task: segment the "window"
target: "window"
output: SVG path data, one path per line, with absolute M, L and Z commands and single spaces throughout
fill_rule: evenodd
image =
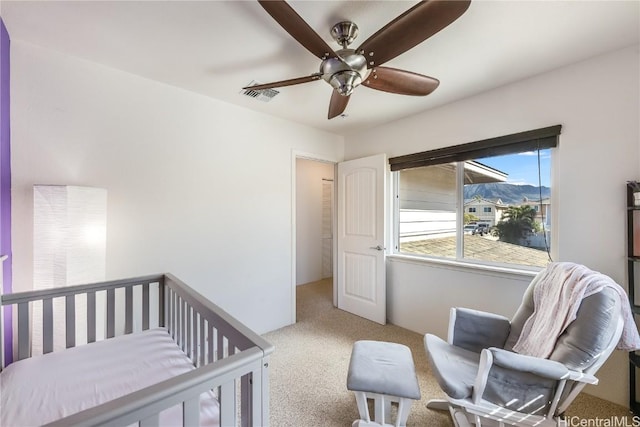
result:
M 475 151 L 478 157 L 455 153 L 444 158 L 458 157 L 456 161 L 442 162 L 434 161 L 432 152 L 418 153 L 428 159 L 421 162 L 413 160 L 411 167 L 399 166 L 407 156 L 390 159 L 391 168 L 396 171 L 397 186 L 396 221 L 396 253 L 471 261 L 492 264 L 513 264 L 534 267 L 543 267 L 550 261 L 551 235 L 551 196 L 550 177 L 552 149 L 557 143 L 560 126 L 553 128 L 554 135 L 545 139 L 537 138 L 532 143 L 528 138 L 526 144 L 510 144 L 509 150 L 502 146 L 499 150 Z M 467 148 L 476 142 L 457 147 Z M 495 139 L 515 137 L 520 134 Z M 549 131 L 550 127 L 538 131 Z M 409 155 L 414 159 L 419 155 Z

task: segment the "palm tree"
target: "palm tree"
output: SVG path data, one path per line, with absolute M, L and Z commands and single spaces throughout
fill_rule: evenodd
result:
M 538 228 L 535 220 L 536 212 L 532 206 L 528 205 L 522 206 L 513 206 L 508 208 L 503 212 L 501 220 L 496 226 L 496 230 L 500 241 L 517 244 L 519 244 L 521 239 L 525 237 L 534 230 Z
M 479 220 L 479 217 L 470 213 L 466 213 L 466 211 L 463 216 L 464 218 L 464 223 L 465 225 L 471 222 L 474 222 Z

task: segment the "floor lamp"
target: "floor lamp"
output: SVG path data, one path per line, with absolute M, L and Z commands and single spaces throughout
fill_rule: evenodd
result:
M 107 190 L 99 188 L 57 185 L 34 185 L 34 238 L 33 243 L 34 289 L 40 289 L 96 282 L 105 280 L 106 260 L 106 226 Z M 54 349 L 64 348 L 64 300 L 54 301 Z M 76 343 L 86 343 L 86 300 L 76 300 L 76 320 L 77 330 Z M 42 343 L 38 336 L 38 330 L 41 335 L 41 319 L 38 326 L 38 310 L 34 306 L 33 315 L 33 325 L 34 343 Z M 96 316 L 97 325 L 96 338 L 102 338 L 104 331 L 104 317 L 98 312 Z M 37 352 L 34 344 L 34 354 Z

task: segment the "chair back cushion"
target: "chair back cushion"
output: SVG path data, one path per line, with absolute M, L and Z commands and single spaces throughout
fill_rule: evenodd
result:
M 576 319 L 572 322 L 558 339 L 554 350 L 549 359 L 563 363 L 570 369 L 583 371 L 590 367 L 597 358 L 610 343 L 616 329 L 621 309 L 620 300 L 615 290 L 611 288 L 604 288 L 603 290 L 584 299 L 579 308 Z
M 593 364 L 597 357 L 609 344 L 615 332 L 621 308 L 619 298 L 615 290 L 606 287 L 602 290 L 585 298 L 581 303 L 575 319 L 560 336 L 549 359 L 564 363 L 569 369 L 583 371 Z M 523 302 L 512 319 L 511 330 L 504 348 L 511 351 L 519 337 L 525 322 L 534 311 L 533 294 L 533 287 L 529 285 L 523 297 Z
M 527 288 L 523 296 L 522 302 L 511 320 L 511 328 L 504 347 L 507 350 L 512 351 L 514 346 L 519 338 L 526 321 L 534 312 L 534 297 L 533 299 L 534 284 L 532 283 Z

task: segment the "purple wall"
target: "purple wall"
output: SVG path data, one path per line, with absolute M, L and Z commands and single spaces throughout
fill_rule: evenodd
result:
M 11 181 L 10 158 L 10 65 L 10 41 L 8 31 L 0 17 L 0 255 L 8 255 L 8 259 L 3 263 L 4 271 L 2 293 L 7 294 L 12 292 L 11 221 Z M 13 358 L 12 351 L 12 321 L 11 312 L 7 310 L 4 314 L 3 322 L 5 343 L 4 354 L 6 364 L 11 363 Z

